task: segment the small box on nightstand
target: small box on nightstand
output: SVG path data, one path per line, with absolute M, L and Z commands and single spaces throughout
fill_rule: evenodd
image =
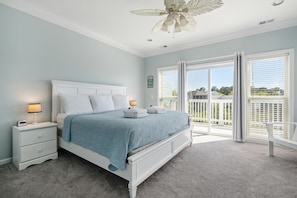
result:
M 50 159 L 58 159 L 57 146 L 57 124 L 50 122 L 41 122 L 43 123 L 32 124 L 24 126 L 18 127 L 13 125 L 13 164 L 19 169 L 17 170 L 22 170 L 33 164 L 38 164 Z

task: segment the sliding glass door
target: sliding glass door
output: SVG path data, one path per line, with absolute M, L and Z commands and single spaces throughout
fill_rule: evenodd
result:
M 233 71 L 234 67 L 233 62 L 226 62 L 222 63 L 216 63 L 208 65 L 201 65 L 189 66 L 187 70 L 187 90 L 188 110 L 195 132 L 210 134 L 215 134 L 228 136 L 232 137 L 232 114 L 233 92 Z

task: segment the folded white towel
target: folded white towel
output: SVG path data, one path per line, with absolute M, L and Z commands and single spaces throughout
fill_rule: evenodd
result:
M 141 113 L 147 113 L 147 110 L 146 109 L 134 108 L 128 108 L 130 109 L 125 109 L 124 112 L 131 112 L 143 114 Z
M 147 112 L 150 113 L 154 114 L 165 113 L 166 111 L 166 109 L 162 107 L 154 106 L 150 106 L 152 107 L 147 107 Z
M 144 117 L 148 115 L 147 112 L 147 110 L 145 109 L 132 108 L 130 109 L 126 109 L 122 112 L 124 112 L 124 117 L 129 118 L 140 118 Z

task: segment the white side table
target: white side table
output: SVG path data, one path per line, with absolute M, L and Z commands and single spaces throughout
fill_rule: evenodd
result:
M 38 164 L 50 159 L 58 159 L 57 146 L 57 124 L 50 122 L 43 122 L 36 124 L 30 124 L 26 126 L 19 127 L 13 126 L 13 164 L 19 169 L 17 170 L 22 170 L 33 164 Z

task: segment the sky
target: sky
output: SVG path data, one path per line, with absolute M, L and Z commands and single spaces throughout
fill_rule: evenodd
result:
M 223 86 L 233 86 L 233 67 L 225 67 L 223 68 L 215 68 L 211 70 L 211 75 L 212 79 L 211 83 L 212 83 L 211 87 L 213 86 L 217 86 L 217 88 L 221 88 Z M 208 72 L 207 68 L 202 70 L 198 70 L 188 71 L 187 80 L 188 78 L 188 91 L 194 90 L 198 89 L 202 87 L 208 88 Z M 166 78 L 169 83 L 172 87 L 173 89 L 177 89 L 178 84 L 177 83 L 177 71 L 170 71 L 166 72 Z
M 210 83 L 211 83 L 210 87 L 217 86 L 215 87 L 220 88 L 223 86 L 228 87 L 233 86 L 233 67 L 228 66 L 230 67 L 218 68 L 213 68 L 209 71 L 211 71 L 211 79 Z M 202 87 L 206 88 L 207 91 L 208 89 L 208 69 L 202 69 L 204 70 L 199 70 L 189 71 L 187 76 L 188 82 L 188 91 L 190 91 L 198 89 Z
M 253 86 L 258 88 L 262 87 L 271 88 L 280 87 L 282 90 L 284 87 L 284 66 L 285 62 L 284 58 L 276 57 L 278 58 L 272 58 L 252 61 L 251 64 L 250 86 Z M 233 86 L 233 79 L 234 71 L 233 66 L 228 66 L 224 67 L 210 68 L 211 74 L 211 83 L 210 87 L 217 86 L 215 87 L 220 88 L 223 86 L 228 87 Z M 208 85 L 208 69 L 202 69 L 198 70 L 187 71 L 188 87 L 188 91 L 195 90 L 204 87 L 207 91 Z M 169 83 L 173 89 L 177 89 L 177 70 L 174 71 L 166 72 L 166 78 Z

